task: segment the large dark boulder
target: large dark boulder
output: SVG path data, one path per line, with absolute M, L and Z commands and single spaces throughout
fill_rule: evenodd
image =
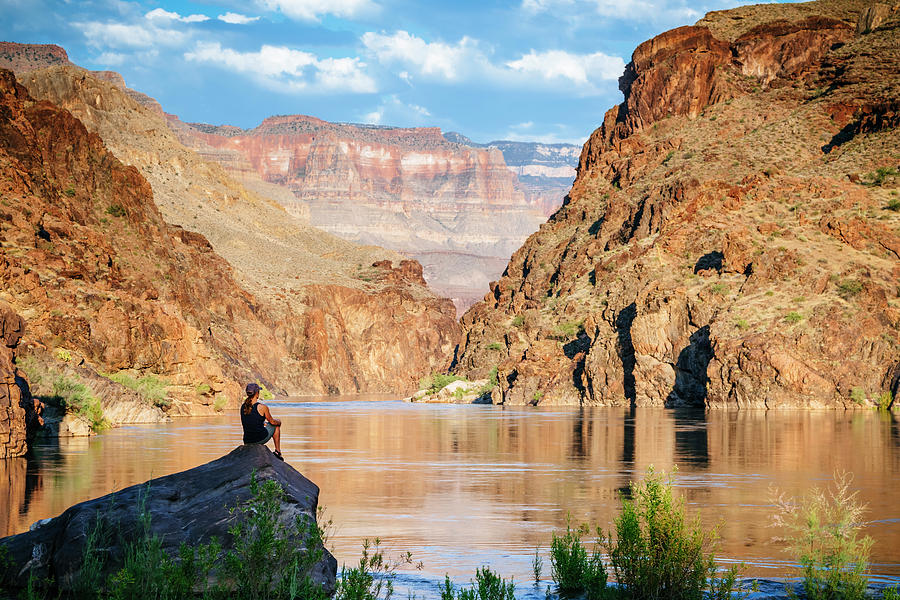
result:
M 234 542 L 228 530 L 240 516 L 240 511 L 231 510 L 251 500 L 251 474 L 255 473 L 257 481 L 274 480 L 286 490 L 281 502 L 280 521 L 286 525 L 294 523 L 298 516 L 309 524 L 316 516 L 319 488 L 288 464 L 277 459 L 267 447 L 259 445 L 245 445 L 216 460 L 183 472 L 163 477 L 72 506 L 56 518 L 32 526 L 32 531 L 0 539 L 0 546 L 5 546 L 12 566 L 7 575 L 13 587 L 25 587 L 30 573 L 40 580 L 51 578 L 61 590 L 70 589 L 80 570 L 86 541 L 99 516 L 113 532 L 104 543 L 102 551 L 106 559 L 104 569 L 107 574 L 116 572 L 122 565 L 127 542 L 135 540 L 141 530 L 140 517 L 141 507 L 151 515 L 151 533 L 161 537 L 164 548 L 170 557 L 177 557 L 179 546 L 184 542 L 195 546 L 217 537 L 226 552 Z M 311 577 L 330 591 L 334 586 L 337 564 L 334 557 L 323 548 L 323 557 L 312 570 Z

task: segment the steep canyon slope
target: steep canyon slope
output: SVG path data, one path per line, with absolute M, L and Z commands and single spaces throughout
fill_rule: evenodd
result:
M 452 305 L 427 291 L 418 264 L 380 249 L 358 247 L 292 221 L 279 205 L 230 181 L 217 165 L 207 165 L 176 141 L 160 116 L 150 120 L 142 107 L 115 86 L 74 67 L 56 67 L 24 76 L 34 92 L 70 108 L 102 137 L 90 132 L 69 112 L 47 102 L 37 102 L 4 71 L 2 140 L 3 148 L 3 298 L 28 321 L 26 342 L 40 348 L 66 348 L 98 370 L 152 373 L 166 378 L 177 401 L 176 412 L 193 413 L 209 409 L 219 394 L 233 401 L 239 394 L 236 381 L 259 378 L 272 389 L 294 393 L 340 393 L 392 391 L 409 388 L 420 375 L 440 364 L 455 326 Z M 141 168 L 126 167 L 103 146 L 105 140 L 122 158 Z
M 484 148 L 448 141 L 437 128 L 398 128 L 326 122 L 306 115 L 269 117 L 254 129 L 245 131 L 235 127 L 183 123 L 171 115 L 168 121 L 181 140 L 205 158 L 218 161 L 238 180 L 259 179 L 285 186 L 293 192 L 294 200 L 285 204 L 291 213 L 308 213 L 311 224 L 349 240 L 395 249 L 422 262 L 428 282 L 438 293 L 451 297 L 461 310 L 482 296 L 490 280 L 499 276 L 509 256 L 561 201 L 565 192 L 559 189 L 555 207 L 550 192 L 526 194 L 498 148 Z
M 452 370 L 476 379 L 498 366 L 497 402 L 516 403 L 739 407 L 847 407 L 889 402 L 900 393 L 900 71 L 900 9 L 858 1 L 823 0 L 801 4 L 769 4 L 711 13 L 697 24 L 668 31 L 638 46 L 620 82 L 625 102 L 609 111 L 582 150 L 577 179 L 563 207 L 513 255 L 504 275 L 462 319 L 463 332 Z

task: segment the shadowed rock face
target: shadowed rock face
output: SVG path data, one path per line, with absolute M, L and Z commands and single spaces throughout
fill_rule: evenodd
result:
M 25 327 L 24 320 L 6 305 L 0 302 L 0 459 L 12 458 L 24 455 L 27 450 L 27 442 L 29 431 L 33 425 L 32 421 L 35 417 L 27 384 L 15 364 L 15 351 L 24 333 Z
M 207 543 L 214 537 L 220 540 L 225 551 L 232 546 L 232 538 L 229 529 L 237 517 L 230 510 L 247 502 L 252 496 L 250 486 L 252 472 L 260 482 L 273 479 L 287 492 L 281 503 L 279 520 L 289 527 L 299 518 L 306 523 L 315 523 L 319 488 L 286 463 L 276 459 L 267 447 L 259 445 L 246 445 L 237 448 L 222 458 L 189 470 L 126 488 L 118 492 L 72 506 L 60 515 L 25 533 L 0 539 L 12 563 L 13 583 L 14 587 L 25 587 L 30 572 L 38 579 L 52 578 L 60 590 L 69 590 L 81 567 L 87 535 L 95 528 L 99 514 L 106 537 L 104 574 L 114 573 L 122 567 L 127 543 L 134 541 L 141 531 L 139 508 L 142 504 L 151 517 L 151 534 L 161 537 L 163 548 L 170 557 L 177 557 L 180 544 L 197 545 Z M 311 573 L 313 580 L 329 589 L 334 587 L 337 562 L 325 548 L 324 554 Z
M 675 29 L 639 46 L 621 81 L 625 102 L 611 110 L 585 145 L 569 201 L 514 254 L 505 274 L 486 297 L 461 318 L 463 331 L 453 370 L 475 379 L 497 364 L 500 384 L 496 395 L 505 402 L 768 407 L 855 407 L 897 394 L 900 350 L 900 214 L 894 209 L 898 192 L 896 147 L 900 146 L 896 101 L 900 91 L 900 10 L 884 15 L 878 26 L 856 26 L 867 3 L 823 1 L 794 5 L 762 5 L 709 14 L 695 26 Z

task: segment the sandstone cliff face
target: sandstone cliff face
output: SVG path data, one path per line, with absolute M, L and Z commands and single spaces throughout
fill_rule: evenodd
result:
M 206 158 L 220 162 L 234 177 L 242 180 L 256 176 L 291 189 L 294 199 L 284 204 L 294 215 L 308 211 L 311 224 L 349 240 L 392 248 L 423 262 L 427 280 L 438 293 L 452 295 L 458 307 L 468 306 L 502 270 L 486 269 L 497 262 L 483 259 L 497 258 L 505 260 L 544 219 L 540 198 L 529 203 L 498 149 L 470 147 L 445 140 L 438 128 L 406 129 L 329 123 L 310 116 L 270 117 L 253 130 L 185 124 L 171 117 L 170 124 L 181 140 Z M 469 255 L 478 257 L 469 269 L 465 287 L 444 284 L 455 275 L 443 266 Z
M 500 150 L 508 169 L 516 175 L 517 186 L 524 194 L 525 202 L 546 217 L 550 216 L 560 207 L 572 184 L 582 146 L 562 143 L 547 144 L 536 142 L 524 142 L 501 140 L 480 144 L 457 132 L 446 132 L 443 137 L 451 142 L 479 148 L 495 148 Z
M 7 306 L 0 304 L 0 369 L 0 459 L 17 457 L 26 454 L 29 430 L 33 428 L 35 415 L 27 384 L 22 374 L 15 365 L 15 351 L 24 332 L 24 320 Z
M 473 379 L 499 364 L 498 400 L 510 403 L 705 405 L 712 407 L 854 407 L 900 393 L 900 222 L 896 149 L 900 144 L 896 118 L 900 65 L 896 11 L 865 35 L 855 31 L 865 3 L 823 1 L 797 5 L 763 5 L 710 14 L 695 27 L 681 27 L 640 45 L 620 82 L 626 101 L 607 112 L 602 125 L 585 144 L 568 202 L 512 257 L 505 276 L 462 319 L 463 333 L 453 368 Z
M 23 44 L 12 42 L 0 42 L 0 68 L 8 69 L 18 73 L 60 65 L 72 65 L 65 50 L 60 46 L 53 44 Z
M 4 188 L 0 277 L 4 280 L 3 298 L 29 319 L 29 341 L 44 348 L 66 347 L 101 371 L 128 369 L 166 376 L 178 401 L 175 413 L 210 411 L 219 394 L 236 400 L 239 380 L 260 379 L 276 390 L 297 393 L 395 391 L 414 386 L 415 377 L 443 361 L 442 347 L 415 347 L 415 356 L 398 356 L 402 370 L 383 369 L 376 380 L 356 376 L 325 360 L 319 373 L 306 370 L 319 357 L 302 336 L 305 324 L 290 298 L 303 288 L 268 289 L 269 300 L 252 295 L 239 285 L 230 266 L 217 255 L 204 235 L 166 224 L 154 204 L 150 186 L 134 167 L 125 167 L 69 113 L 45 102 L 34 103 L 8 72 L 3 73 L 2 103 L 8 110 L 1 125 Z M 375 268 L 356 263 L 350 268 L 371 273 L 370 282 L 358 281 L 358 287 L 370 296 L 370 337 L 382 342 L 378 332 L 390 326 L 380 317 L 397 313 L 393 306 L 413 297 L 417 302 L 414 312 L 422 329 L 437 321 L 449 339 L 453 330 L 452 306 L 428 293 L 421 279 L 401 278 L 382 283 L 393 271 L 404 272 L 403 267 Z M 122 101 L 101 96 L 98 103 Z M 343 344 L 342 339 L 327 338 L 328 343 Z M 333 382 L 329 388 L 320 383 L 326 377 Z M 201 395 L 196 389 L 205 386 L 211 390 Z M 336 327 L 343 336 L 351 333 Z

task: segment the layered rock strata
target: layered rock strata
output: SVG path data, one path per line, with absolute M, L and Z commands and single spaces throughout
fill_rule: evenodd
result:
M 257 178 L 287 187 L 295 197 L 284 205 L 293 214 L 308 214 L 311 224 L 349 240 L 395 249 L 422 262 L 430 285 L 439 293 L 452 295 L 458 307 L 468 306 L 503 269 L 490 268 L 496 261 L 476 260 L 468 267 L 465 287 L 443 284 L 457 273 L 443 266 L 468 256 L 504 261 L 545 218 L 539 200 L 529 203 L 498 149 L 472 147 L 447 141 L 436 127 L 407 129 L 331 123 L 304 115 L 271 117 L 252 130 L 183 123 L 172 117 L 168 121 L 181 140 L 204 157 L 219 162 L 237 179 L 250 182 Z
M 15 364 L 17 347 L 24 333 L 25 321 L 8 306 L 0 303 L 0 359 L 0 459 L 17 457 L 26 454 L 29 435 L 34 430 L 36 417 L 27 382 Z
M 398 260 L 375 265 L 347 260 L 344 279 L 329 278 L 335 287 L 355 277 L 356 302 L 342 312 L 332 304 L 333 312 L 311 310 L 329 300 L 301 283 L 299 269 L 292 280 L 277 271 L 268 287 L 240 285 L 231 266 L 219 257 L 205 235 L 165 223 L 153 200 L 152 188 L 135 168 L 123 166 L 72 114 L 46 102 L 34 102 L 8 72 L 3 73 L 2 104 L 8 109 L 0 123 L 3 170 L 2 268 L 3 298 L 29 319 L 29 341 L 47 348 L 64 348 L 99 371 L 114 372 L 125 370 L 162 375 L 171 385 L 175 413 L 199 413 L 239 396 L 238 380 L 259 379 L 275 390 L 299 393 L 397 391 L 414 387 L 417 377 L 440 364 L 455 326 L 452 306 L 428 293 L 420 274 Z M 278 207 L 252 197 L 243 219 L 260 205 L 274 211 L 270 221 L 246 227 L 244 241 L 257 241 L 253 234 L 266 227 L 289 232 L 282 244 L 295 243 L 326 263 L 366 256 L 340 243 L 317 245 L 317 236 L 302 237 Z M 221 211 L 220 223 L 228 223 L 239 211 L 226 209 L 243 201 L 240 195 L 222 198 L 197 213 Z M 116 89 L 81 72 L 73 78 L 50 79 L 63 87 L 83 76 L 86 89 Z M 369 362 L 373 343 L 392 360 L 362 373 L 355 366 Z M 93 96 L 101 105 L 131 101 L 120 94 Z M 164 169 L 188 169 L 176 156 Z
M 577 178 L 565 205 L 513 255 L 506 273 L 462 319 L 463 332 L 453 371 L 475 379 L 499 365 L 498 400 L 508 403 L 739 407 L 851 407 L 889 404 L 900 391 L 900 223 L 897 100 L 900 95 L 900 13 L 893 11 L 877 26 L 858 26 L 868 3 L 820 1 L 796 5 L 762 5 L 709 14 L 695 26 L 674 29 L 638 46 L 620 84 L 626 100 L 609 111 L 582 151 Z
M 476 143 L 464 135 L 454 132 L 448 132 L 443 135 L 448 141 L 474 147 L 499 149 L 503 155 L 507 168 L 516 175 L 518 187 L 523 192 L 527 204 L 533 207 L 546 217 L 550 216 L 560 207 L 574 180 L 581 147 L 574 144 L 526 142 L 503 140 L 494 141 L 483 144 Z
M 240 446 L 222 458 L 189 470 L 126 488 L 112 494 L 74 505 L 57 517 L 38 523 L 28 532 L 0 539 L 0 543 L 6 550 L 12 576 L 5 584 L 16 590 L 24 589 L 32 581 L 49 582 L 53 592 L 66 593 L 77 587 L 86 563 L 84 557 L 92 532 L 98 532 L 104 542 L 101 557 L 94 557 L 101 571 L 95 581 L 106 582 L 124 566 L 129 547 L 145 533 L 145 515 L 149 517 L 149 535 L 160 540 L 161 550 L 174 560 L 178 557 L 182 544 L 195 548 L 216 538 L 222 545 L 218 561 L 234 544 L 231 528 L 242 516 L 241 510 L 253 497 L 253 478 L 261 485 L 273 480 L 285 491 L 284 496 L 276 499 L 278 520 L 285 529 L 296 532 L 298 522 L 305 527 L 316 525 L 319 488 L 289 465 L 275 458 L 265 445 Z M 321 551 L 323 556 L 308 572 L 313 582 L 330 591 L 334 588 L 337 563 L 333 556 L 319 543 L 310 549 Z M 213 571 L 214 583 L 229 585 L 227 569 L 219 568 Z M 290 542 L 301 546 L 308 541 L 298 537 Z M 258 568 L 275 568 L 275 565 L 258 565 Z

